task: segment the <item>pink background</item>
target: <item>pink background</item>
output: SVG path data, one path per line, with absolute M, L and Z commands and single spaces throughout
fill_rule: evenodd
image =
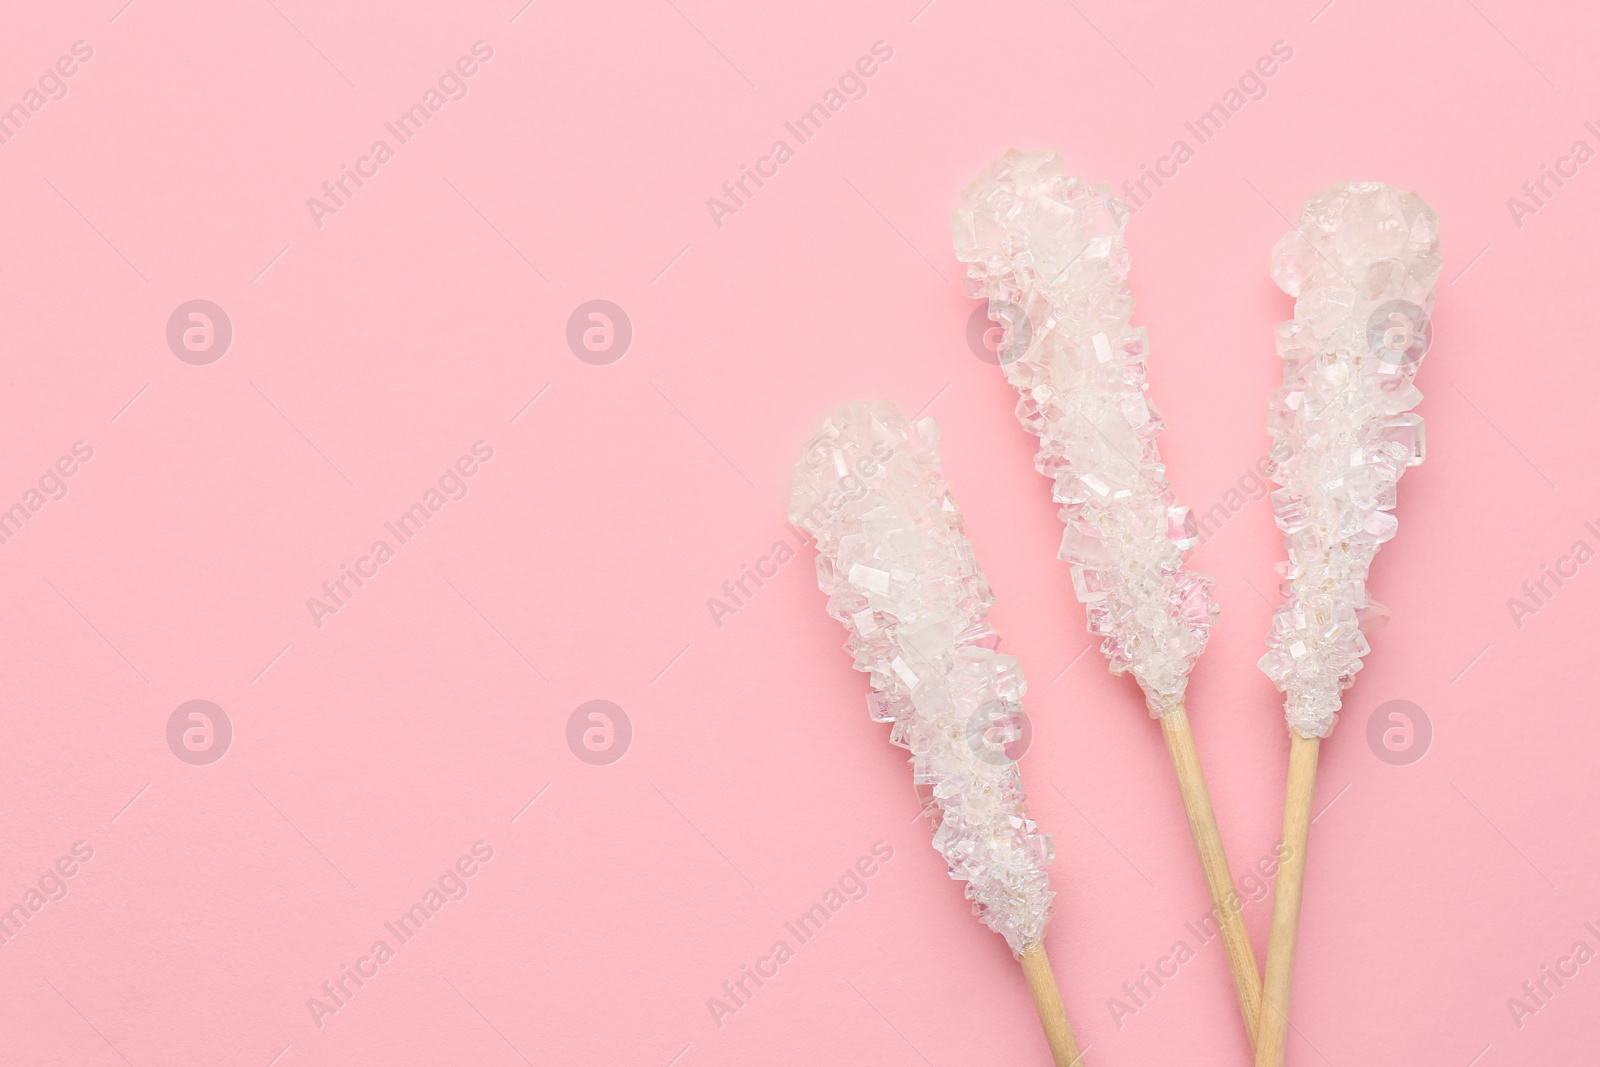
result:
M 947 221 L 958 191 L 1007 146 L 1051 147 L 1095 181 L 1134 178 L 1280 39 L 1294 56 L 1128 225 L 1169 474 L 1181 500 L 1209 509 L 1266 451 L 1265 400 L 1279 373 L 1270 332 L 1291 304 L 1267 279 L 1267 252 L 1307 197 L 1333 179 L 1374 177 L 1422 192 L 1443 218 L 1446 262 L 1423 387 L 1431 456 L 1402 485 L 1401 534 L 1381 555 L 1373 591 L 1394 610 L 1323 754 L 1289 1049 L 1292 1064 L 1553 1065 L 1593 1058 L 1600 962 L 1589 962 L 1519 1027 L 1506 1002 L 1600 926 L 1595 627 L 1600 571 L 1589 563 L 1519 628 L 1506 601 L 1600 522 L 1591 428 L 1597 391 L 1591 311 L 1600 163 L 1591 163 L 1519 227 L 1505 204 L 1596 120 L 1595 14 L 1576 2 L 1068 4 L 829 3 L 784 10 L 709 0 L 423 4 L 96 2 L 12 6 L 0 36 L 0 103 L 16 102 L 79 39 L 95 53 L 0 152 L 6 230 L 0 264 L 0 506 L 10 507 L 78 440 L 94 455 L 0 552 L 1 908 L 19 902 L 78 840 L 94 853 L 0 950 L 0 1063 L 88 1065 L 585 1064 L 1033 1064 L 1047 1059 L 1020 974 L 1001 941 L 974 922 L 929 845 L 901 753 L 872 722 L 802 551 L 719 629 L 705 602 L 783 539 L 789 464 L 828 406 L 849 396 L 886 397 L 941 420 L 946 466 L 999 601 L 992 618 L 1030 676 L 1034 743 L 1022 764 L 1037 819 L 1056 836 L 1059 907 L 1047 943 L 1090 1065 L 1248 1062 L 1220 946 L 1208 945 L 1135 1014 L 1115 1020 L 1108 1004 L 1208 908 L 1157 726 L 1087 644 L 1048 495 L 1000 374 L 972 354 Z M 1218 581 L 1223 617 L 1193 681 L 1191 713 L 1236 871 L 1275 846 L 1287 753 L 1277 696 L 1257 669 L 1282 549 L 1266 502 L 1249 500 L 1196 555 Z M 480 439 L 495 450 L 467 487 L 320 629 L 305 604 Z M 319 229 L 305 205 L 479 39 L 494 49 L 466 88 Z M 895 858 L 720 1029 L 706 1005 L 879 840 Z M 635 336 L 620 362 L 590 366 L 565 344 L 568 315 L 592 298 L 625 308 Z M 174 307 L 214 300 L 233 322 L 232 348 L 208 367 L 176 359 L 163 334 Z M 194 698 L 223 707 L 235 734 L 221 761 L 195 767 L 167 747 L 168 716 Z M 568 749 L 567 718 L 588 699 L 615 701 L 633 725 L 625 758 L 596 767 Z M 1397 698 L 1420 706 L 1434 729 L 1425 759 L 1391 766 L 1365 742 L 1372 710 Z M 879 40 L 894 54 L 809 144 L 783 130 Z M 384 930 L 480 840 L 494 854 L 409 944 Z M 719 229 L 705 202 L 781 137 L 796 155 Z M 320 1027 L 306 1002 L 383 937 L 396 954 Z M 1245 911 L 1261 955 L 1269 903 Z

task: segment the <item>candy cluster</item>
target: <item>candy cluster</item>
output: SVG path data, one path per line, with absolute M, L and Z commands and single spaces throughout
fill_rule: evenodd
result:
M 975 912 L 1018 953 L 1042 938 L 1053 898 L 1045 868 L 1052 860 L 1050 839 L 1029 819 L 1017 766 L 1002 746 L 1019 735 L 1025 682 L 1015 658 L 995 651 L 999 636 L 984 620 L 993 600 L 940 467 L 937 424 L 930 418 L 912 425 L 894 404 L 862 402 L 837 407 L 805 448 L 795 473 L 790 517 L 818 539 L 818 584 L 828 597 L 828 612 L 845 625 L 854 667 L 870 675 L 869 712 L 874 720 L 891 724 L 890 740 L 910 751 L 916 784 L 931 791 L 939 820 L 933 843 L 946 860 L 952 878 L 964 881 Z
M 1440 265 L 1438 217 L 1419 196 L 1380 183 L 1338 183 L 1308 201 L 1299 226 L 1279 241 L 1272 254 L 1272 277 L 1295 301 L 1294 318 L 1277 327 L 1277 350 L 1283 361 L 1283 384 L 1271 397 L 1268 430 L 1275 440 L 1272 503 L 1290 558 L 1278 566 L 1287 597 L 1276 610 L 1261 667 L 1286 695 L 1288 725 L 1304 737 L 1326 737 L 1336 722 L 1341 690 L 1350 686 L 1369 648 L 1362 625 L 1387 614 L 1366 592 L 1367 573 L 1379 546 L 1396 534 L 1396 485 L 1404 471 L 1424 458 L 1423 421 L 1412 409 L 1423 399 L 1413 380 L 1431 338 L 1429 319 Z
M 1058 555 L 1072 565 L 1073 586 L 1114 673 L 1133 672 L 1156 716 L 1181 704 L 1189 676 L 1217 615 L 1210 578 L 1183 570 L 1182 562 L 1199 537 L 1190 509 L 1175 506 L 1156 443 L 1164 424 L 1146 395 L 1147 332 L 1129 324 L 1134 302 L 1128 290 L 1129 256 L 1121 235 L 1127 209 L 1105 187 L 1068 176 L 1055 153 L 1011 151 L 992 165 L 964 192 L 953 218 L 955 252 L 967 265 L 967 293 L 988 300 L 989 316 L 1005 330 L 995 355 L 1021 396 L 1015 412 L 1025 428 L 1040 438 L 1035 467 L 1051 479 L 1066 528 Z

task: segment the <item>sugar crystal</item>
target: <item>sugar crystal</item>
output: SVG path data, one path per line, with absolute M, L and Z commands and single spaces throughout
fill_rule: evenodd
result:
M 994 598 L 978 565 L 939 462 L 937 424 L 927 418 L 912 426 L 893 404 L 861 402 L 837 407 L 805 448 L 795 471 L 790 518 L 817 538 L 819 587 L 828 595 L 828 612 L 844 624 L 855 668 L 870 675 L 869 716 L 891 724 L 890 741 L 910 750 L 914 782 L 929 787 L 938 816 L 934 844 L 946 859 L 951 877 L 963 881 L 976 913 L 1018 953 L 1042 938 L 1054 895 L 1045 869 L 1053 852 L 1049 840 L 1028 817 L 1018 768 L 1003 745 L 1019 736 L 1025 683 L 1016 658 L 994 651 L 999 637 L 984 619 Z

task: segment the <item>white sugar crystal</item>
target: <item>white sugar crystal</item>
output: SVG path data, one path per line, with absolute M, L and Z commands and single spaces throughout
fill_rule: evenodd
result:
M 1422 399 L 1413 380 L 1432 333 L 1428 319 L 1441 266 L 1437 216 L 1419 196 L 1377 183 L 1338 183 L 1308 201 L 1298 228 L 1287 233 L 1273 251 L 1271 276 L 1295 301 L 1295 318 L 1278 326 L 1278 351 L 1284 361 L 1283 384 L 1269 402 L 1269 431 L 1275 439 L 1273 480 L 1283 487 L 1270 495 L 1288 549 L 1286 597 L 1275 613 L 1261 666 L 1285 696 L 1289 727 L 1306 737 L 1328 736 L 1337 720 L 1341 690 L 1351 686 L 1369 648 L 1362 629 L 1388 614 L 1366 593 L 1367 574 L 1379 545 L 1396 534 L 1395 485 L 1407 468 L 1421 463 L 1425 452 L 1422 418 L 1408 410 Z
M 931 787 L 940 819 L 934 842 L 980 917 L 1017 952 L 1042 938 L 1053 898 L 1045 868 L 1051 860 L 1050 842 L 1028 817 L 1017 766 L 993 741 L 1018 731 L 1025 685 L 1016 658 L 993 651 L 999 638 L 984 619 L 993 600 L 940 467 L 937 424 L 927 418 L 912 426 L 893 404 L 864 402 L 837 407 L 805 449 L 795 471 L 790 518 L 817 538 L 819 587 L 828 595 L 828 612 L 845 624 L 856 669 L 871 675 L 870 713 L 876 721 L 892 723 L 890 740 L 910 750 L 915 782 Z
M 1216 616 L 1209 578 L 1182 570 L 1183 559 L 1199 540 L 1192 518 L 1174 504 L 1156 444 L 1163 423 L 1145 396 L 1146 331 L 1129 325 L 1134 303 L 1128 289 L 1129 257 L 1121 235 L 1127 209 L 1104 187 L 1066 175 L 1055 153 L 1011 151 L 991 166 L 964 193 L 952 219 L 957 257 L 967 263 L 967 292 L 989 301 L 989 316 L 1006 327 L 999 363 L 1021 396 L 1015 412 L 1025 428 L 1040 438 L 1036 469 L 1054 480 L 1054 495 L 1067 526 L 1060 557 L 1073 564 L 1072 584 L 1114 673 L 1131 672 L 1144 690 L 1152 715 L 1178 707 Z

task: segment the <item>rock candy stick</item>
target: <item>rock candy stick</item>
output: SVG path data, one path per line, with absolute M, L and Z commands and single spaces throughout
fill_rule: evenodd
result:
M 854 403 L 836 408 L 805 448 L 795 472 L 790 518 L 817 538 L 819 587 L 828 595 L 827 612 L 844 624 L 855 668 L 870 675 L 869 709 L 874 720 L 891 724 L 890 741 L 910 750 L 915 782 L 931 789 L 939 824 L 933 842 L 984 923 L 1003 936 L 1021 963 L 1055 1061 L 1061 1067 L 1081 1060 L 1042 943 L 1054 896 L 1045 869 L 1053 857 L 1050 841 L 1028 816 L 1017 764 L 991 741 L 995 728 L 1017 732 L 1025 683 L 1016 658 L 994 651 L 999 638 L 984 619 L 993 601 L 939 464 L 937 426 L 930 417 L 913 425 L 890 403 Z
M 1299 224 L 1273 249 L 1272 277 L 1295 301 L 1294 318 L 1277 327 L 1277 348 L 1283 360 L 1283 386 L 1270 398 L 1269 431 L 1275 440 L 1273 480 L 1283 487 L 1271 494 L 1276 521 L 1284 534 L 1289 559 L 1278 566 L 1287 595 L 1274 614 L 1261 667 L 1284 694 L 1291 744 L 1280 866 L 1274 897 L 1257 1057 L 1258 1067 L 1279 1067 L 1283 1060 L 1318 749 L 1336 722 L 1342 690 L 1351 686 L 1369 648 L 1361 626 L 1370 615 L 1386 613 L 1366 592 L 1367 574 L 1379 546 L 1396 534 L 1396 484 L 1405 470 L 1422 462 L 1425 443 L 1414 378 L 1431 337 L 1430 316 L 1440 266 L 1438 217 L 1419 196 L 1378 183 L 1338 183 L 1317 194 L 1306 205 Z
M 1147 332 L 1130 324 L 1134 301 L 1128 291 L 1129 256 L 1121 234 L 1127 211 L 1104 187 L 1069 176 L 1055 153 L 1011 151 L 996 161 L 963 193 L 952 222 L 956 256 L 967 264 L 968 295 L 987 299 L 990 317 L 1005 327 L 998 360 L 1020 395 L 1015 414 L 1040 443 L 1035 467 L 1049 478 L 1066 527 L 1058 556 L 1072 565 L 1072 584 L 1114 673 L 1132 673 L 1163 730 L 1226 952 L 1247 1034 L 1253 1039 L 1257 1029 L 1261 982 L 1184 706 L 1187 681 L 1216 617 L 1209 578 L 1184 570 L 1183 561 L 1199 537 L 1190 510 L 1175 505 L 1156 443 L 1164 425 L 1146 395 Z

